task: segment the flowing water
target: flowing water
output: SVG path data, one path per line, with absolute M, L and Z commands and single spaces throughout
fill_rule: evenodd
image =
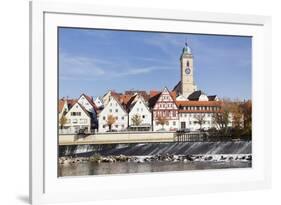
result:
M 225 142 L 190 142 L 168 143 L 162 143 L 124 144 L 83 145 L 60 146 L 59 151 L 60 156 L 71 156 L 75 155 L 80 156 L 80 155 L 84 156 L 89 155 L 96 153 L 107 156 L 108 155 L 121 155 L 119 154 L 128 155 L 147 155 L 168 154 L 166 153 L 179 155 L 182 154 L 188 155 L 186 154 L 251 154 L 252 150 L 251 141 L 227 141 Z
M 120 155 L 144 157 L 145 156 L 152 156 L 169 154 L 172 155 L 191 155 L 214 156 L 228 156 L 237 155 L 241 156 L 246 155 L 251 155 L 252 151 L 251 141 L 229 141 L 225 142 L 191 142 L 169 143 L 155 143 L 133 144 L 95 145 L 59 146 L 59 153 L 60 157 L 68 157 L 74 159 L 78 157 L 88 157 L 94 154 L 98 154 L 102 156 L 115 156 Z M 94 175 L 115 174 L 136 173 L 172 171 L 198 170 L 213 169 L 240 168 L 248 168 L 252 166 L 252 160 L 216 160 L 184 161 L 154 161 L 138 163 L 134 162 L 119 162 L 111 163 L 105 162 L 99 163 L 91 161 L 81 161 L 78 163 L 65 163 L 59 165 L 59 176 L 77 176 Z

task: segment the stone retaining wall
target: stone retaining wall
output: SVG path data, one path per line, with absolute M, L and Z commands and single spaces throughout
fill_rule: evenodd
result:
M 144 133 L 109 133 L 93 135 L 85 135 L 87 136 L 79 135 L 59 135 L 59 145 L 69 145 L 90 144 L 107 144 L 126 143 L 134 143 L 161 142 L 173 142 L 174 140 L 174 133 L 172 132 L 156 132 L 152 133 L 146 132 L 142 132 Z

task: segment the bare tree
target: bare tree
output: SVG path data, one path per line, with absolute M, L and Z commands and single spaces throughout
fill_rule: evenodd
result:
M 202 129 L 202 125 L 206 122 L 205 117 L 205 115 L 203 114 L 198 114 L 194 117 L 196 121 L 194 122 L 198 124 L 199 124 L 200 128 L 201 131 Z
M 61 117 L 59 120 L 60 128 L 63 129 L 65 124 L 67 123 L 67 119 L 63 113 Z
M 164 126 L 168 121 L 166 117 L 164 116 L 158 116 L 157 119 L 156 123 L 162 125 L 162 130 L 164 127 Z
M 249 100 L 245 102 L 240 105 L 243 115 L 243 125 L 244 129 L 250 132 L 251 132 L 252 122 L 252 102 L 253 101 Z
M 220 109 L 213 114 L 213 121 L 216 126 L 217 129 L 221 131 L 222 134 L 227 135 L 229 128 L 234 128 L 237 130 L 241 129 L 243 125 L 243 111 L 241 107 L 241 102 L 237 101 L 233 101 L 226 99 L 222 101 L 222 103 Z
M 133 124 L 133 125 L 138 126 L 142 123 L 142 119 L 140 115 L 136 114 L 134 115 L 133 115 L 131 119 Z
M 230 111 L 231 105 L 230 100 L 226 100 L 228 99 L 224 100 L 223 101 L 220 108 L 212 115 L 213 121 L 217 129 L 224 132 L 223 134 L 225 134 L 227 133 L 227 129 L 230 122 Z
M 109 128 L 109 132 L 110 130 L 111 132 L 112 126 L 116 121 L 116 117 L 113 116 L 113 115 L 109 115 L 108 114 L 107 119 L 106 121 Z

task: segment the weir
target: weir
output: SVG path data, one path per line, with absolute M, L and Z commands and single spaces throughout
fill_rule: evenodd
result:
M 88 156 L 92 155 L 96 153 L 102 155 L 141 155 L 152 155 L 163 154 L 183 155 L 206 154 L 252 154 L 252 148 L 251 141 L 225 141 L 223 142 L 186 142 L 146 143 L 141 143 L 109 144 L 98 144 L 76 145 L 65 145 L 59 146 L 59 156 L 75 155 Z

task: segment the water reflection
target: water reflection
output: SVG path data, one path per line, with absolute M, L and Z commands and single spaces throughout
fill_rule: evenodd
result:
M 242 168 L 251 167 L 251 162 L 239 161 L 229 161 L 217 162 L 213 161 L 209 162 L 202 161 L 192 162 L 166 162 L 160 161 L 140 163 L 130 162 L 103 163 L 99 163 L 87 161 L 89 162 L 85 162 L 76 164 L 69 164 L 59 165 L 59 176 L 76 176 L 95 175 L 114 174 L 137 173 L 153 172 L 174 171 L 195 170 L 212 169 L 235 168 Z

